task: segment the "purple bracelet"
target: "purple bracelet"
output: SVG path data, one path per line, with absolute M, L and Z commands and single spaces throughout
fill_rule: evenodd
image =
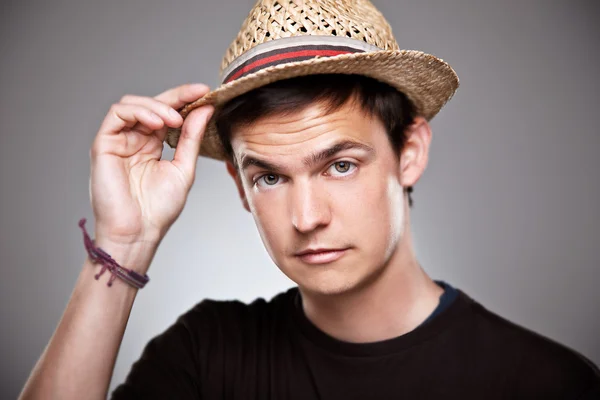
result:
M 96 281 L 108 269 L 112 274 L 106 286 L 111 286 L 117 276 L 129 284 L 139 289 L 143 288 L 149 280 L 148 275 L 141 275 L 134 271 L 121 266 L 109 255 L 105 251 L 98 247 L 95 247 L 94 242 L 88 234 L 85 228 L 86 219 L 82 218 L 79 222 L 79 226 L 82 230 L 84 237 L 84 244 L 89 256 L 93 263 L 100 263 L 103 265 L 101 271 L 95 275 Z

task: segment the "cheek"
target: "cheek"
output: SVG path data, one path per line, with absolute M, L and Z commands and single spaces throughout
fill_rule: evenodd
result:
M 343 200 L 347 205 L 344 212 L 346 220 L 341 222 L 345 228 L 353 232 L 357 241 L 357 245 L 361 246 L 370 253 L 372 252 L 380 255 L 387 254 L 393 250 L 401 237 L 404 217 L 403 212 L 403 197 L 402 188 L 396 176 L 381 174 L 361 182 L 351 193 L 347 193 Z
M 403 189 L 395 176 L 389 176 L 387 184 L 387 198 L 386 198 L 389 209 L 389 220 L 390 240 L 390 244 L 393 248 L 400 239 L 403 233 L 404 221 L 403 193 Z M 388 249 L 390 252 L 392 249 Z
M 273 259 L 276 255 L 284 246 L 285 232 L 282 231 L 286 229 L 286 217 L 283 208 L 283 199 L 277 198 L 279 196 L 273 196 L 274 193 L 267 195 L 253 197 L 251 192 L 247 191 L 246 194 L 250 209 L 259 233 L 265 247 Z

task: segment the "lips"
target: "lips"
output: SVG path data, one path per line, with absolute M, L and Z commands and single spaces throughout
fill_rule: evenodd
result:
M 296 256 L 304 262 L 308 264 L 323 264 L 332 262 L 337 260 L 343 256 L 347 251 L 349 249 L 334 249 L 320 248 L 318 249 L 308 249 L 296 254 Z

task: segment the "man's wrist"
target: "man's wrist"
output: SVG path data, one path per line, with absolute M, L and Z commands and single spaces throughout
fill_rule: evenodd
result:
M 117 241 L 102 237 L 99 237 L 93 240 L 95 247 L 99 247 L 113 259 L 117 263 L 123 267 L 134 271 L 142 275 L 147 272 L 156 251 L 158 247 L 159 241 L 155 240 L 139 240 L 129 243 Z

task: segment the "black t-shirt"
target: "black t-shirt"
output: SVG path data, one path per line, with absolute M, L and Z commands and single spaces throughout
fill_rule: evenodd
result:
M 513 323 L 491 312 L 460 290 L 438 281 L 445 290 L 438 307 L 427 320 L 412 331 L 396 338 L 372 343 L 351 343 L 338 340 L 321 331 L 303 313 L 300 293 L 296 287 L 279 294 L 269 301 L 258 299 L 250 304 L 234 301 L 204 300 L 178 318 L 174 324 L 147 344 L 140 359 L 134 363 L 126 381 L 112 392 L 112 400 L 131 399 L 389 399 L 600 399 L 600 372 L 588 359 L 571 349 Z

